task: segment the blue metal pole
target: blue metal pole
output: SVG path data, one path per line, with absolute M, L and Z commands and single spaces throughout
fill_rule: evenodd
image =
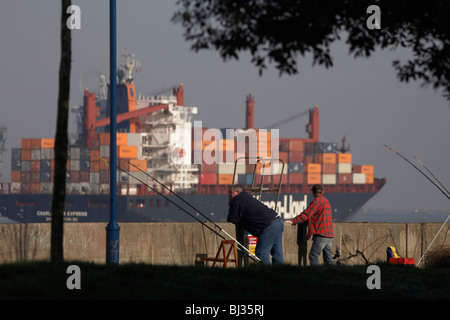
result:
M 110 219 L 109 223 L 106 227 L 106 263 L 119 263 L 119 234 L 120 228 L 116 221 L 116 186 L 117 176 L 116 169 L 117 165 L 116 156 L 116 0 L 110 0 Z

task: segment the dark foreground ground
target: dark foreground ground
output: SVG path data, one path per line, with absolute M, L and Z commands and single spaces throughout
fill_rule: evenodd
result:
M 228 269 L 204 267 L 159 266 L 143 264 L 125 264 L 111 265 L 76 262 L 53 263 L 49 262 L 26 262 L 0 265 L 0 299 L 12 300 L 21 299 L 33 300 L 38 299 L 90 299 L 175 300 L 195 301 L 202 300 L 260 300 L 339 300 L 418 299 L 435 300 L 450 299 L 450 268 L 417 268 L 413 266 L 378 264 L 379 272 L 374 272 L 366 266 L 324 266 L 314 267 L 250 265 L 244 268 L 232 268 Z M 79 267 L 79 272 L 68 269 L 71 264 Z M 380 288 L 368 288 L 378 283 Z

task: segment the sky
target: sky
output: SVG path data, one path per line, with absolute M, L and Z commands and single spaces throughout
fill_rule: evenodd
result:
M 449 210 L 449 200 L 412 166 L 385 148 L 384 144 L 390 146 L 418 165 L 413 156 L 419 157 L 443 184 L 450 187 L 450 147 L 450 125 L 450 105 L 439 91 L 422 87 L 420 82 L 401 83 L 396 77 L 391 61 L 398 59 L 405 63 L 412 53 L 405 49 L 393 51 L 378 51 L 368 59 L 354 58 L 348 54 L 348 48 L 343 41 L 332 45 L 333 67 L 329 69 L 318 66 L 312 67 L 312 56 L 298 57 L 299 73 L 293 76 L 281 76 L 272 65 L 260 77 L 257 68 L 252 65 L 248 54 L 242 54 L 238 60 L 224 62 L 216 51 L 194 52 L 184 39 L 182 25 L 172 23 L 170 19 L 176 9 L 176 0 L 118 0 L 117 5 L 117 41 L 118 59 L 126 47 L 142 63 L 142 71 L 135 75 L 136 91 L 145 94 L 184 83 L 185 105 L 198 107 L 198 114 L 194 120 L 201 120 L 205 128 L 245 128 L 245 99 L 250 92 L 255 98 L 255 127 L 263 128 L 290 117 L 299 112 L 318 105 L 320 116 L 320 142 L 340 142 L 345 135 L 353 156 L 353 163 L 375 165 L 375 176 L 387 178 L 386 186 L 363 207 L 372 210 Z M 8 127 L 7 148 L 20 148 L 21 138 L 51 138 L 55 136 L 60 52 L 60 2 L 52 0 L 0 0 L 0 124 Z M 105 75 L 109 80 L 109 0 L 73 0 L 81 8 L 81 30 L 72 30 L 72 58 L 70 106 L 82 104 L 82 95 L 85 88 L 97 92 L 100 75 Z M 281 137 L 307 138 L 305 127 L 309 117 L 302 117 L 279 128 Z M 10 150 L 4 156 L 2 181 L 10 181 Z

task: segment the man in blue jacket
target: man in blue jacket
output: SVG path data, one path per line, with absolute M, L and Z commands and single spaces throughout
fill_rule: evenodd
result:
M 242 186 L 236 185 L 229 192 L 229 211 L 227 221 L 236 224 L 240 224 L 251 234 L 257 238 L 257 244 L 255 250 L 255 255 L 263 262 L 267 264 L 271 264 L 270 255 L 272 255 L 272 264 L 283 264 L 284 262 L 282 239 L 284 228 L 284 223 L 277 213 L 249 194 L 245 192 Z

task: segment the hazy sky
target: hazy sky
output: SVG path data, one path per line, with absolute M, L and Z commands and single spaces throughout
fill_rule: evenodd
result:
M 355 59 L 349 56 L 344 42 L 333 45 L 334 68 L 312 67 L 311 55 L 299 60 L 300 71 L 298 75 L 280 77 L 272 66 L 261 78 L 246 53 L 237 61 L 223 62 L 215 51 L 196 52 L 190 51 L 190 44 L 184 41 L 182 26 L 171 23 L 170 19 L 175 9 L 175 0 L 118 0 L 117 5 L 117 25 L 118 59 L 126 46 L 142 62 L 142 72 L 135 76 L 136 90 L 144 94 L 183 83 L 185 90 L 185 105 L 198 107 L 199 113 L 195 119 L 203 121 L 203 126 L 213 128 L 244 128 L 246 94 L 251 93 L 255 96 L 255 126 L 263 128 L 318 104 L 320 115 L 320 141 L 340 143 L 344 134 L 350 144 L 354 164 L 374 164 L 376 177 L 387 177 L 387 184 L 365 207 L 370 209 L 449 210 L 449 201 L 417 171 L 403 160 L 386 149 L 383 144 L 389 145 L 414 161 L 413 155 L 417 155 L 442 182 L 450 187 L 450 164 L 449 135 L 450 105 L 441 95 L 430 88 L 422 88 L 418 82 L 406 84 L 398 82 L 391 61 L 398 58 L 404 63 L 411 53 L 407 50 L 378 52 L 369 59 Z M 55 134 L 60 50 L 59 31 L 60 25 L 60 2 L 52 0 L 0 0 L 0 123 L 8 127 L 7 148 L 20 148 L 21 138 L 53 138 Z M 109 80 L 109 0 L 73 0 L 81 9 L 81 30 L 73 30 L 73 56 L 70 106 L 81 105 L 84 87 L 97 92 L 99 76 L 105 74 Z M 308 118 L 304 117 L 279 128 L 281 137 L 306 137 L 305 128 Z M 7 152 L 3 166 L 3 181 L 10 179 L 10 153 Z

